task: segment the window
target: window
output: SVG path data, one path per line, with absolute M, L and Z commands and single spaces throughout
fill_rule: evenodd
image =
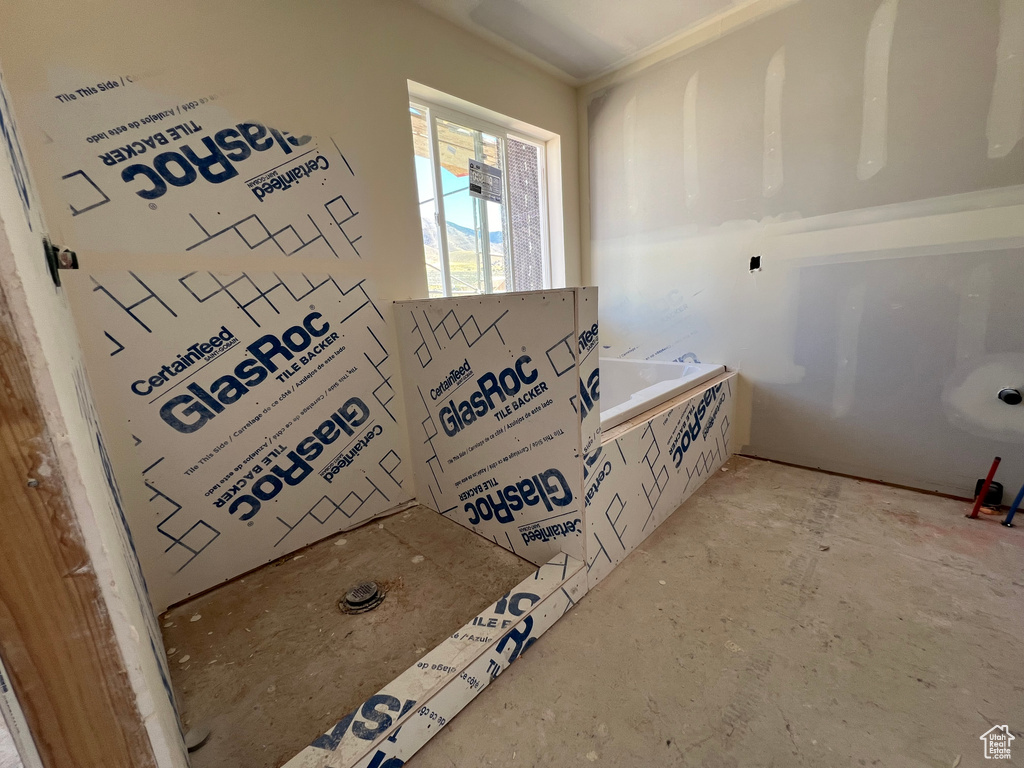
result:
M 545 174 L 545 149 L 543 141 L 514 133 L 489 122 L 415 99 L 410 105 L 419 205 L 429 297 L 441 297 L 542 289 L 551 285 L 550 260 L 548 256 Z M 470 195 L 469 160 L 478 161 L 501 171 L 500 203 Z

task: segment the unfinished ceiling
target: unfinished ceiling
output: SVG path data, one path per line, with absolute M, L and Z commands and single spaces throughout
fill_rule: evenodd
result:
M 512 51 L 545 63 L 577 83 L 584 82 L 627 63 L 638 54 L 670 39 L 690 27 L 733 6 L 736 0 L 644 0 L 640 3 L 617 0 L 412 0 L 419 5 L 447 18 L 467 30 L 491 40 Z

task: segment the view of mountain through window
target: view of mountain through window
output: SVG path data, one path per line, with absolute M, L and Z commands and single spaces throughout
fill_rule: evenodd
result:
M 414 103 L 410 105 L 420 212 L 429 297 L 467 295 L 541 289 L 545 287 L 545 244 L 546 216 L 543 207 L 543 146 L 464 116 Z M 501 203 L 492 202 L 469 195 L 469 160 L 476 160 L 501 171 Z

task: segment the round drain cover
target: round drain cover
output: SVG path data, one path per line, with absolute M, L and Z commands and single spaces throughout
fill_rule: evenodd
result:
M 347 591 L 339 606 L 344 613 L 359 613 L 371 610 L 383 601 L 385 594 L 379 587 L 377 583 L 372 581 L 365 581 L 354 586 Z
M 211 733 L 210 727 L 204 723 L 199 723 L 184 734 L 184 739 L 188 752 L 194 752 L 205 744 Z

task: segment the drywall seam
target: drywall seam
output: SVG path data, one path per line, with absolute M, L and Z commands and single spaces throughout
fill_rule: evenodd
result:
M 879 172 L 887 163 L 888 73 L 891 47 L 899 0 L 883 0 L 874 14 L 868 35 L 865 54 L 862 129 L 860 151 L 856 176 L 862 181 L 869 179 Z
M 625 106 L 623 112 L 623 126 L 624 170 L 626 193 L 627 210 L 630 216 L 637 216 L 639 205 L 636 154 L 637 149 L 636 134 L 636 117 L 637 97 L 634 93 Z
M 433 8 L 421 8 L 421 11 L 434 15 L 457 28 L 461 32 L 467 33 L 472 37 L 477 38 L 512 58 L 519 68 L 526 69 L 531 67 L 539 70 L 566 85 L 574 88 L 579 86 L 582 80 L 566 72 L 555 65 L 528 51 L 481 24 L 464 19 L 458 13 L 449 13 L 444 10 Z
M 833 417 L 840 418 L 848 414 L 854 402 L 859 334 L 863 313 L 866 289 L 866 283 L 861 281 L 848 287 L 838 309 L 838 322 L 835 382 L 833 396 Z
M 857 225 L 816 232 L 797 233 L 766 238 L 780 244 L 780 250 L 774 257 L 788 260 L 835 254 L 864 254 L 864 258 L 874 258 L 873 253 L 879 251 L 957 244 L 963 246 L 976 242 L 991 242 L 1001 240 L 1020 243 L 1024 235 L 1024 206 L 948 214 L 885 222 L 874 225 Z
M 1024 0 L 1001 0 L 999 38 L 996 53 L 996 70 L 986 128 L 988 143 L 987 156 L 992 159 L 1001 158 L 1008 155 L 1024 135 Z
M 785 79 L 785 46 L 781 46 L 772 56 L 767 66 L 765 78 L 764 132 L 762 174 L 762 193 L 765 198 L 774 197 L 781 189 L 783 184 L 782 125 L 782 98 Z
M 872 206 L 784 221 L 764 221 L 777 234 L 792 234 L 821 231 L 846 227 L 953 214 L 960 214 L 989 209 L 1007 208 L 1024 206 L 1024 184 L 1004 187 L 978 190 L 910 201 Z
M 589 99 L 578 89 L 576 93 L 577 142 L 578 178 L 577 182 L 579 193 L 578 204 L 580 240 L 580 271 L 581 285 L 593 285 L 592 277 L 593 267 L 591 254 L 592 248 L 591 240 L 592 226 L 590 215 L 591 201 L 590 178 L 591 174 L 590 163 Z
M 684 93 L 683 106 L 683 175 L 686 204 L 688 208 L 692 208 L 699 194 L 697 115 L 697 100 L 699 81 L 699 72 L 694 72 L 688 80 Z
M 805 261 L 809 259 L 826 258 L 833 262 L 857 261 L 920 255 L 923 248 L 929 253 L 942 253 L 1011 248 L 1024 246 L 1024 204 L 1001 206 L 993 202 L 992 207 L 917 215 L 906 218 L 887 218 L 881 213 L 875 216 L 871 209 L 835 214 L 793 222 L 747 222 L 727 230 L 719 229 L 706 234 L 686 238 L 686 248 L 698 253 L 726 240 L 740 246 L 756 235 L 765 256 L 773 261 Z M 607 251 L 630 247 L 630 237 L 616 237 L 603 240 L 600 247 Z M 678 230 L 665 230 L 659 233 L 668 240 Z M 979 193 L 979 200 L 989 200 L 988 196 Z

